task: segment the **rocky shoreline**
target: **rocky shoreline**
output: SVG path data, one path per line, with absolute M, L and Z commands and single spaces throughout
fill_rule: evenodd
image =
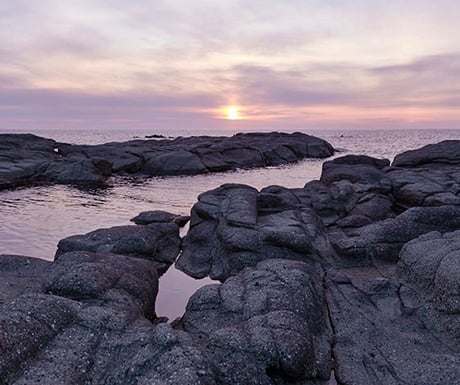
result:
M 54 263 L 23 256 L 0 255 L 0 384 L 199 384 L 330 385 L 332 372 L 338 385 L 401 384 L 460 385 L 460 141 L 445 141 L 398 155 L 393 161 L 349 154 L 324 163 L 321 178 L 295 190 L 273 185 L 259 191 L 247 185 L 228 184 L 202 194 L 191 210 L 189 233 L 181 240 L 178 229 L 189 219 L 164 212 L 146 212 L 133 219 L 135 225 L 102 229 L 60 240 Z M 203 287 L 191 296 L 184 314 L 172 323 L 156 315 L 155 306 L 159 277 L 173 264 L 194 278 L 209 276 L 222 282 Z
M 334 153 L 333 147 L 327 142 L 319 138 L 300 133 L 272 133 L 242 133 L 227 137 L 202 136 L 155 140 L 133 140 L 126 142 L 115 142 L 96 145 L 80 145 L 63 143 L 29 134 L 0 134 L 0 190 L 20 186 L 41 183 L 76 184 L 103 184 L 109 177 L 122 175 L 151 176 L 193 175 L 247 168 L 272 166 L 295 162 L 304 158 L 326 158 Z

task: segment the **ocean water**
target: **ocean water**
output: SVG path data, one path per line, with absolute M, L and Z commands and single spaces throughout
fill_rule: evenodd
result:
M 140 212 L 148 210 L 164 210 L 179 214 L 188 214 L 200 193 L 217 187 L 224 183 L 244 183 L 259 189 L 269 185 L 280 185 L 288 187 L 302 187 L 306 182 L 319 178 L 323 161 L 308 159 L 297 163 L 283 166 L 185 177 L 137 178 L 128 177 L 112 179 L 107 188 L 79 188 L 58 185 L 34 187 L 0 191 L 0 254 L 17 254 L 53 260 L 58 241 L 67 236 L 86 233 L 99 228 L 130 224 L 129 220 Z M 338 151 L 335 156 L 350 154 L 364 154 L 392 160 L 396 154 L 447 139 L 460 139 L 460 130 L 432 130 L 314 131 L 304 132 L 328 140 Z M 172 267 L 160 280 L 160 292 L 157 302 L 157 314 L 173 319 L 182 314 L 187 300 L 195 291 L 210 280 L 193 280 Z M 115 131 L 100 132 L 84 131 L 30 131 L 38 135 L 64 142 L 93 144 L 142 138 L 155 132 L 129 130 Z M 235 132 L 176 132 L 166 134 L 173 136 L 184 136 L 205 134 L 230 135 Z

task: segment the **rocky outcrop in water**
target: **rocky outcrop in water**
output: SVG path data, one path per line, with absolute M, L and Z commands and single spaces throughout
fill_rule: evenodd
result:
M 152 176 L 190 175 L 255 167 L 273 166 L 297 161 L 304 158 L 324 158 L 332 155 L 334 151 L 331 145 L 322 139 L 300 133 L 243 133 L 228 137 L 214 137 L 208 136 L 155 140 L 135 140 L 118 143 L 114 142 L 98 145 L 74 145 L 62 143 L 28 134 L 0 134 L 0 189 L 35 183 L 55 183 L 66 184 L 103 183 L 109 176 L 123 175 Z
M 105 229 L 61 240 L 55 263 L 10 255 L 0 256 L 0 384 L 200 384 L 327 385 L 333 374 L 338 385 L 388 384 L 393 385 L 460 385 L 460 203 L 460 142 L 448 141 L 399 155 L 393 163 L 364 156 L 347 156 L 325 163 L 321 179 L 294 190 L 272 185 L 259 191 L 249 186 L 229 184 L 202 194 L 192 210 L 189 230 L 176 265 L 194 277 L 209 275 L 222 281 L 199 289 L 190 299 L 183 317 L 170 325 L 156 315 L 155 300 L 158 289 L 158 276 L 179 254 L 178 216 L 163 212 L 144 212 L 134 220 L 138 225 Z

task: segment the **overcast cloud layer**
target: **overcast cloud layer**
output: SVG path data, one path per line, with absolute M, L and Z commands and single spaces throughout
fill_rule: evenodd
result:
M 72 128 L 150 128 L 165 131 L 169 129 L 217 129 L 236 125 L 225 119 L 222 109 L 230 105 L 239 105 L 244 119 L 237 121 L 240 129 L 367 128 L 460 128 L 460 4 L 454 0 L 424 1 L 334 1 L 292 0 L 288 2 L 223 0 L 215 1 L 77 0 L 73 1 L 43 0 L 38 1 L 16 0 L 0 2 L 0 129 Z

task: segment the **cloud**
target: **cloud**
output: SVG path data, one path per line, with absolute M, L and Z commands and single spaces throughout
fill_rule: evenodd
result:
M 453 107 L 460 107 L 460 53 L 455 52 L 446 54 L 426 56 L 405 64 L 373 68 L 370 71 L 379 81 L 378 89 L 383 91 L 382 97 L 388 100 L 394 100 L 401 105 L 430 106 L 437 106 L 441 105 Z
M 198 94 L 166 95 L 147 93 L 128 93 L 113 95 L 96 95 L 72 91 L 24 89 L 0 89 L 0 129 L 13 126 L 20 127 L 43 127 L 53 128 L 62 126 L 76 128 L 88 127 L 117 128 L 122 128 L 129 124 L 139 128 L 182 126 L 196 127 L 202 125 L 210 126 L 209 110 L 217 108 L 216 103 L 217 99 L 214 95 Z
M 45 0 L 38 2 L 19 0 L 0 3 L 0 28 L 8 33 L 0 34 L 0 118 L 17 119 L 57 119 L 92 119 L 112 125 L 114 117 L 147 123 L 156 120 L 174 121 L 174 116 L 193 119 L 212 126 L 219 108 L 227 104 L 241 104 L 256 124 L 269 121 L 298 124 L 303 119 L 328 120 L 338 125 L 338 119 L 351 120 L 355 117 L 363 122 L 386 121 L 384 114 L 399 114 L 401 122 L 408 116 L 428 117 L 420 112 L 423 108 L 432 115 L 460 107 L 460 55 L 456 36 L 460 6 L 452 0 L 441 0 L 435 4 L 426 0 L 415 3 L 398 0 L 393 2 L 360 0 L 346 3 L 337 0 L 317 1 L 294 0 L 289 2 L 244 0 L 149 1 L 87 0 L 72 2 Z M 249 120 L 241 124 L 253 124 Z
M 321 105 L 350 106 L 366 108 L 427 107 L 433 106 L 460 107 L 460 53 L 452 53 L 443 55 L 432 55 L 415 60 L 406 64 L 373 68 L 359 65 L 327 63 L 310 65 L 292 70 L 281 71 L 261 66 L 237 66 L 232 69 L 242 98 L 248 104 L 299 106 Z
M 232 70 L 235 74 L 236 79 L 243 104 L 276 105 L 294 106 L 326 104 L 341 104 L 348 103 L 349 94 L 338 84 L 334 84 L 334 87 L 325 80 L 323 81 L 314 79 L 315 75 L 307 68 L 303 71 L 297 70 L 276 71 L 267 67 L 244 65 L 246 66 L 237 66 Z

